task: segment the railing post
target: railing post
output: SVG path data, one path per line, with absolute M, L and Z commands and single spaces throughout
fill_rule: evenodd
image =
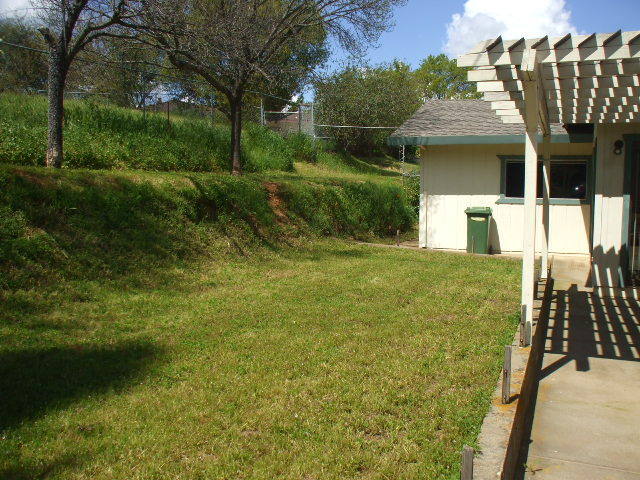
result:
M 519 343 L 520 347 L 525 347 L 530 345 L 529 339 L 531 338 L 530 333 L 530 324 L 527 320 L 527 305 L 521 305 L 521 310 L 519 336 L 520 338 Z
M 463 448 L 462 453 L 461 471 L 460 480 L 473 480 L 473 472 L 474 450 L 472 447 L 465 445 Z
M 505 346 L 504 359 L 502 379 L 502 403 L 507 405 L 510 401 L 511 397 L 510 391 L 511 375 L 511 368 L 512 346 L 510 345 Z

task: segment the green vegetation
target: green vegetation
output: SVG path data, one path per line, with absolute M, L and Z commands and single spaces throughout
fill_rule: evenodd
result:
M 467 69 L 457 66 L 455 59 L 450 59 L 442 54 L 437 56 L 429 55 L 414 71 L 409 65 L 398 60 L 373 66 L 365 64 L 348 65 L 343 69 L 319 78 L 315 84 L 315 103 L 319 124 L 346 125 L 376 127 L 398 127 L 411 117 L 424 101 L 431 98 L 478 98 L 475 83 L 467 81 Z M 375 129 L 342 128 L 326 130 L 345 149 L 350 152 L 371 157 L 388 151 L 386 142 L 393 129 Z
M 275 178 L 255 174 L 237 177 L 226 174 L 184 174 L 116 173 L 66 170 L 62 171 L 44 171 L 38 168 L 2 167 L 0 171 L 0 260 L 0 287 L 16 290 L 55 276 L 61 279 L 84 278 L 88 275 L 108 276 L 125 272 L 131 263 L 144 265 L 165 257 L 170 261 L 210 250 L 222 237 L 235 250 L 256 242 L 276 246 L 283 238 L 316 235 L 339 236 L 364 239 L 411 230 L 415 217 L 399 187 L 382 183 L 301 179 L 294 176 Z
M 84 100 L 66 101 L 65 167 L 93 169 L 210 172 L 226 172 L 229 168 L 228 125 L 212 123 L 205 119 L 172 115 L 170 127 L 164 115 L 147 113 Z M 307 135 L 295 134 L 285 138 L 276 133 L 253 123 L 246 123 L 243 144 L 246 170 L 252 172 L 292 172 L 296 170 L 304 176 L 370 181 L 385 181 L 399 184 L 397 162 L 387 160 L 380 165 L 363 161 L 347 153 L 337 152 L 335 148 L 324 142 L 313 142 Z M 0 93 L 0 164 L 32 166 L 44 164 L 46 141 L 46 99 L 42 97 Z
M 229 171 L 229 127 L 225 125 L 212 126 L 209 121 L 175 116 L 169 125 L 164 115 L 147 114 L 137 111 L 94 102 L 70 100 L 65 103 L 65 166 L 73 168 L 114 169 L 139 169 L 161 171 Z M 0 162 L 24 165 L 44 165 L 46 145 L 46 119 L 47 105 L 45 97 L 8 94 L 0 94 Z M 244 163 L 246 171 L 292 170 L 294 158 L 291 145 L 278 134 L 249 122 L 246 126 L 243 142 Z
M 367 247 L 335 239 L 318 239 L 315 234 L 365 236 L 412 224 L 399 188 L 379 183 L 273 178 L 257 174 L 239 178 L 221 174 L 127 173 L 4 167 L 0 168 L 0 249 L 2 290 L 0 301 L 0 389 L 11 394 L 0 396 L 0 477 L 10 479 L 290 478 L 369 478 L 428 479 L 457 478 L 460 447 L 474 442 L 500 370 L 502 346 L 512 335 L 518 303 L 518 270 L 516 261 L 450 254 Z

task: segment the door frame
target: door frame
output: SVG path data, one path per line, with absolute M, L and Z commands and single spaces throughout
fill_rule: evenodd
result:
M 640 152 L 640 134 L 625 134 L 623 137 L 625 153 L 623 177 L 623 204 L 622 227 L 622 239 L 620 254 L 621 277 L 622 287 L 627 286 L 630 282 L 631 273 L 630 270 L 630 260 L 631 250 L 629 244 L 629 235 L 631 215 L 631 198 L 633 194 L 638 192 L 633 192 L 633 183 L 634 161 L 640 162 L 638 155 Z M 640 165 L 638 173 L 640 175 Z

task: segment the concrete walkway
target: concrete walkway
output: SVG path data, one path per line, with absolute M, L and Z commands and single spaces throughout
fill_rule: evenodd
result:
M 567 278 L 558 278 L 557 284 L 566 289 L 555 291 L 549 314 L 545 351 L 532 423 L 528 452 L 523 453 L 524 468 L 520 477 L 533 480 L 640 480 L 640 302 L 631 299 L 596 296 L 582 285 L 570 284 Z M 558 264 L 558 272 L 575 270 Z

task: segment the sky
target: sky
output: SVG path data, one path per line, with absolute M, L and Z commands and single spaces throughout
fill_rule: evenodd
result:
M 505 39 L 551 35 L 563 35 L 567 33 L 606 33 L 621 30 L 640 30 L 640 0 L 517 0 L 408 0 L 405 6 L 397 8 L 394 15 L 395 25 L 392 30 L 382 35 L 376 46 L 371 46 L 367 58 L 373 63 L 389 62 L 394 59 L 403 60 L 416 67 L 427 55 L 443 53 L 453 57 L 466 52 L 478 42 L 502 34 Z M 29 7 L 31 0 L 0 0 L 0 15 L 4 11 Z M 332 57 L 332 65 L 338 65 L 346 59 L 346 53 L 337 48 Z
M 405 6 L 396 9 L 394 28 L 380 38 L 377 48 L 370 48 L 368 59 L 374 63 L 387 62 L 397 58 L 416 66 L 428 55 L 444 53 L 451 57 L 464 53 L 480 41 L 502 34 L 505 39 L 551 35 L 563 35 L 567 33 L 606 33 L 621 30 L 640 30 L 640 0 L 533 0 L 409 0 Z M 346 55 L 339 51 L 334 54 L 334 61 L 341 61 Z

